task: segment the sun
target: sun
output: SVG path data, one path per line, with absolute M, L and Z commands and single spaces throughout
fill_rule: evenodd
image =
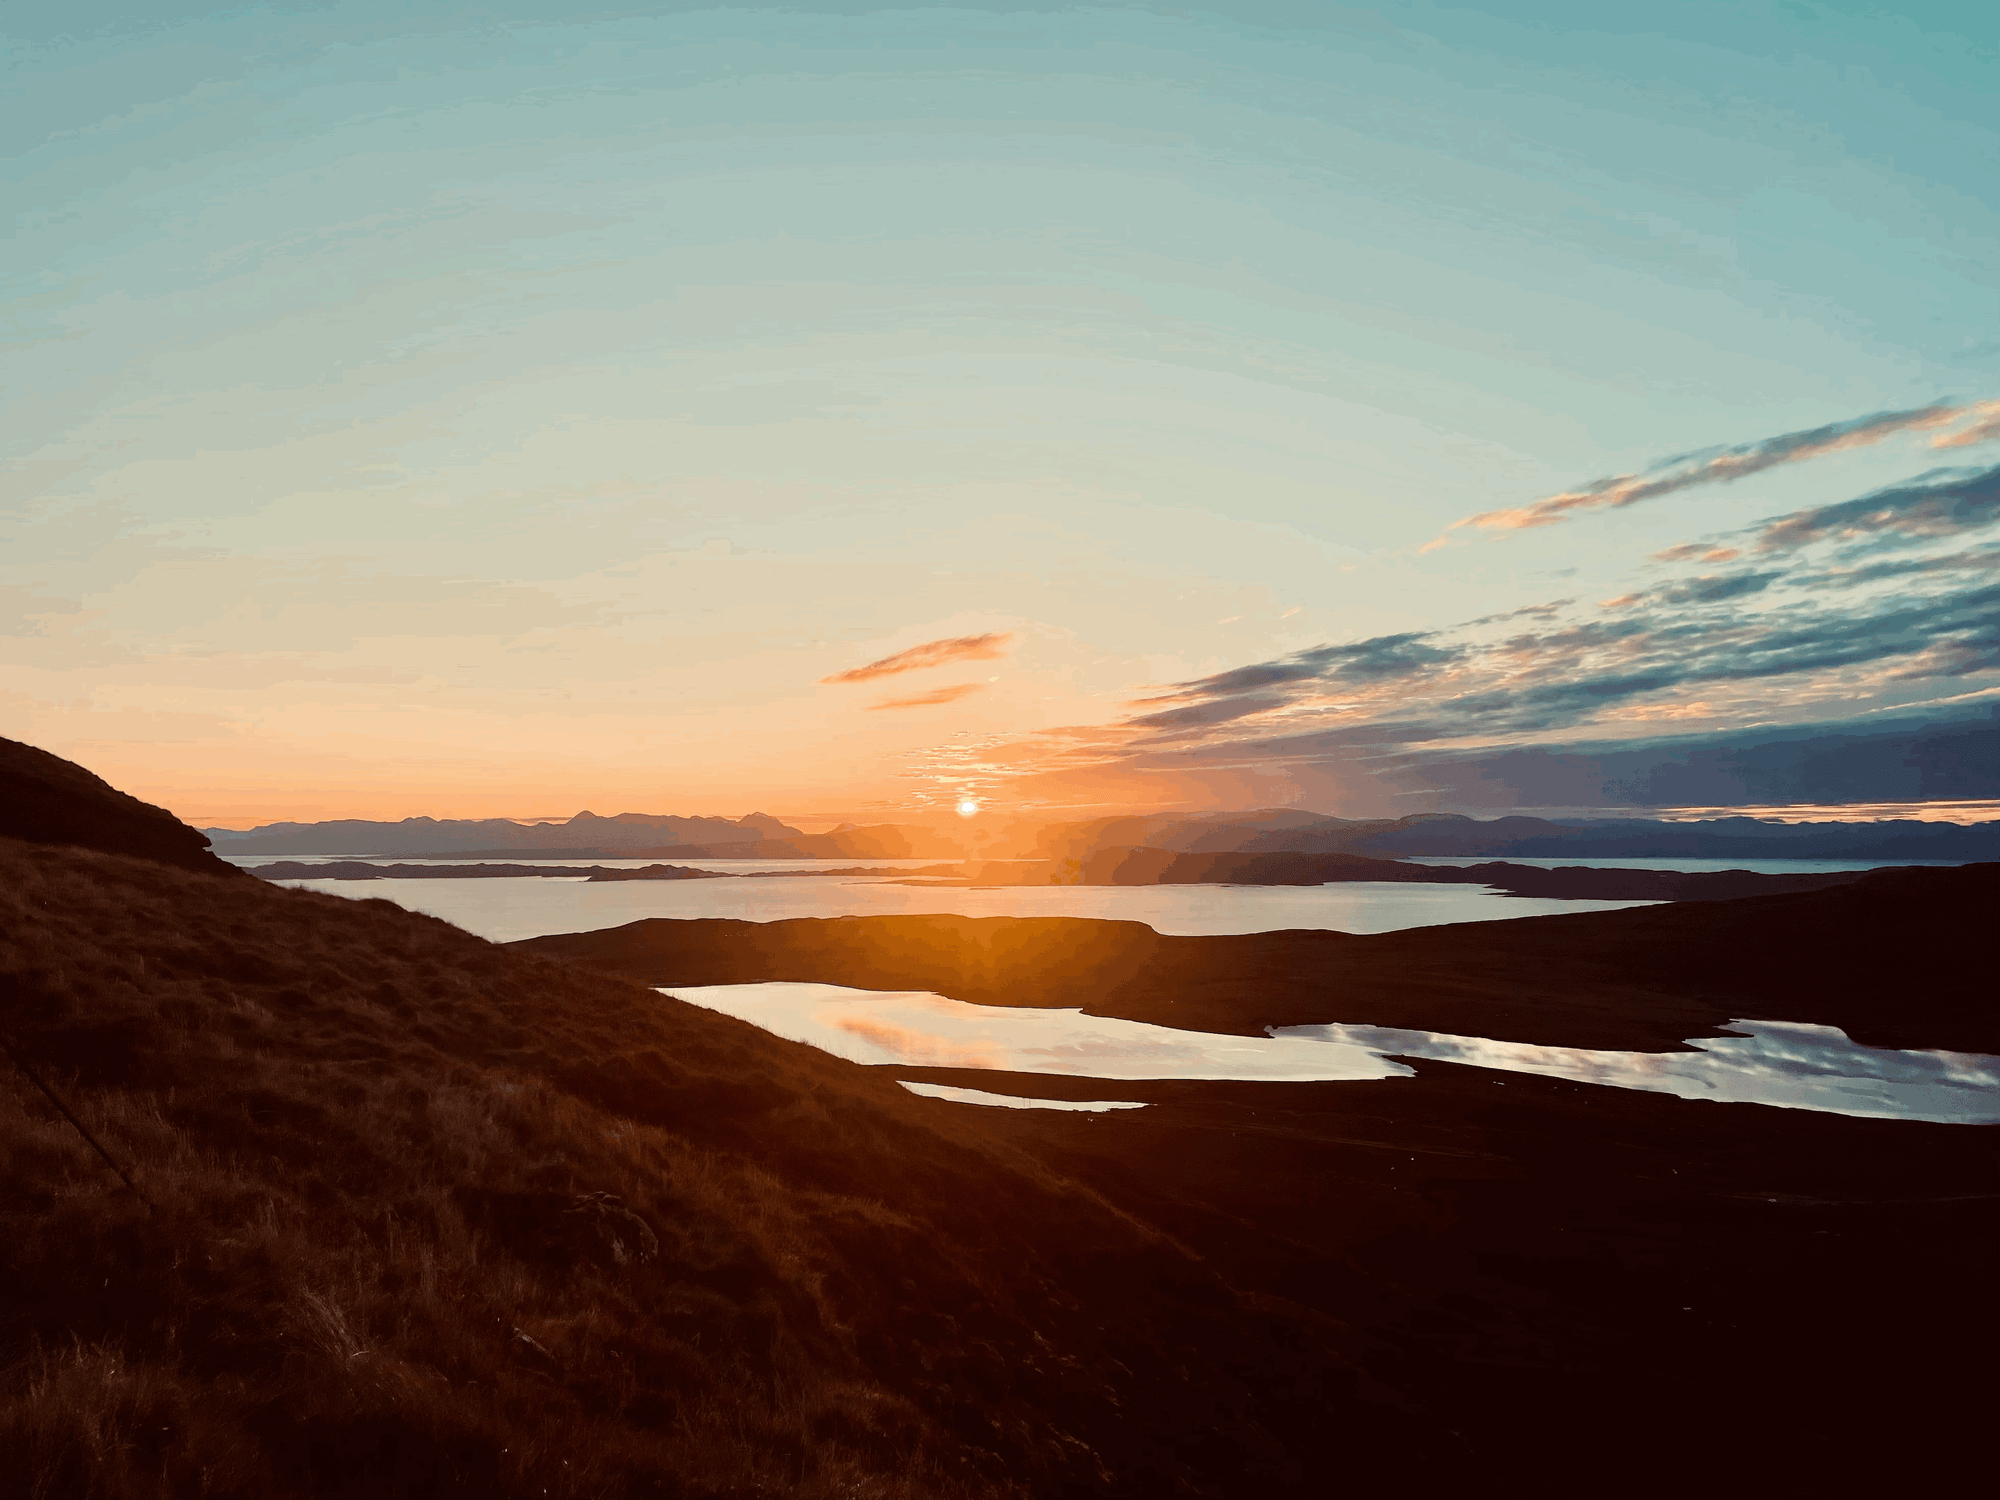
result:
M 981 803 L 975 798 L 968 796 L 960 799 L 956 805 L 956 809 L 960 816 L 968 818 L 975 816 L 980 810 Z

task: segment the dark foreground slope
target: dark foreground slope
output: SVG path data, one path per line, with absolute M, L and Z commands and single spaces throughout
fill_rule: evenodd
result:
M 235 868 L 209 852 L 209 839 L 165 810 L 119 791 L 82 767 L 40 749 L 0 737 L 0 837 L 129 854 L 178 867 L 218 874 L 234 874 Z
M 1258 1034 L 1265 1026 L 1340 1021 L 1576 1047 L 1666 1049 L 1741 1017 L 1835 1025 L 1869 1046 L 2000 1052 L 2000 1013 L 1988 934 L 2000 905 L 2000 865 L 1877 871 L 1843 885 L 1811 892 L 1413 929 L 1364 937 L 1320 930 L 1195 937 L 1161 936 L 1143 924 L 1059 918 L 857 917 L 770 922 L 650 919 L 599 932 L 532 938 L 511 946 L 664 986 L 804 979 L 876 989 L 926 989 L 975 1003 L 1059 1007 L 1191 1028 Z
M 356 902 L 112 855 L 0 841 L 0 1018 L 12 1044 L 133 1174 L 150 1212 L 13 1067 L 0 1087 L 0 1489 L 31 1496 L 1254 1495 L 1317 1492 L 1331 1458 L 1363 1478 L 1393 1456 L 1364 1444 L 1424 1426 L 1350 1373 L 1351 1339 L 1328 1314 L 1253 1293 L 992 1128 L 992 1116 L 911 1097 L 890 1079 L 629 984 L 493 945 L 381 901 Z
M 1575 1495 L 1961 1493 L 1967 1448 L 1983 1430 L 2000 1306 L 1990 1267 L 2000 1235 L 2000 1130 L 1697 1101 L 1418 1060 L 1416 1078 L 1357 1083 L 1124 1082 L 962 1070 L 897 1069 L 896 1076 L 1046 1098 L 1144 1100 L 1148 1109 L 1098 1116 L 993 1109 L 985 1127 L 1173 1236 L 1241 1289 L 1333 1320 L 1371 1377 L 1419 1414 L 1423 1430 L 1386 1488 L 1360 1481 L 1357 1493 L 1456 1493 L 1451 1466 L 1467 1460 L 1480 1492 Z M 1135 924 L 913 918 L 746 924 L 659 922 L 520 945 L 658 980 L 814 979 L 877 987 L 927 987 L 972 1000 L 1055 1005 L 1248 1031 L 1265 1020 L 1341 1019 L 1583 1045 L 1661 1046 L 1737 1015 L 1831 1022 L 1878 1043 L 1999 1051 L 1988 950 L 1995 870 L 1899 873 L 1829 892 L 1352 937 L 1310 933 L 1166 940 Z

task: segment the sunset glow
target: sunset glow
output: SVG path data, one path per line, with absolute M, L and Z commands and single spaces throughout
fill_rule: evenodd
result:
M 1817 790 L 1738 775 L 1770 740 L 1989 718 L 2000 693 L 1987 623 L 2000 479 L 1991 98 L 1978 47 L 1883 12 L 1824 30 L 1775 10 L 1551 19 L 1385 12 L 1379 27 L 1258 9 L 643 11 L 530 24 L 354 0 L 289 21 L 200 9 L 71 34 L 60 9 L 11 8 L 19 259 L 42 279 L 7 384 L 14 457 L 1 726 L 199 822 L 640 811 L 875 823 L 962 814 L 968 777 L 1027 816 L 1288 805 L 1349 816 L 1654 802 L 1725 807 L 1813 800 Z M 1839 798 L 1951 802 L 1988 793 L 1888 754 Z
M 1847 1493 L 1959 1494 L 1987 1408 L 2000 1044 L 1991 973 L 2000 840 L 2000 6 L 1831 0 L 1307 0 L 537 5 L 525 0 L 8 0 L 0 168 L 10 231 L 0 410 L 0 1189 L 10 1285 L 0 1427 L 16 1492 L 57 1499 L 795 1496 L 800 1500 L 1293 1500 L 1341 1493 Z

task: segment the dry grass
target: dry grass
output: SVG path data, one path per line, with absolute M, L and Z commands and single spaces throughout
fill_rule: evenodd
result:
M 1290 1336 L 1157 1234 L 886 1079 L 631 985 L 499 948 L 381 901 L 352 901 L 101 854 L 0 841 L 0 1025 L 158 1205 L 149 1213 L 11 1065 L 1 1086 L 0 1440 L 11 1493 L 35 1496 L 928 1496 L 1278 1492 L 1295 1466 L 1258 1416 L 1257 1392 Z M 1321 1356 L 1283 1355 L 1288 1385 L 1339 1378 Z

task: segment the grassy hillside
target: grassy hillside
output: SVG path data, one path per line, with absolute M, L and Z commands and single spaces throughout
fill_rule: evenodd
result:
M 1872 1466 L 1898 1488 L 1940 1494 L 1986 1411 L 1966 1358 L 2000 1336 L 1989 1249 L 2000 1229 L 1995 1130 L 1701 1102 L 1425 1061 L 1411 1078 L 1367 1084 L 1118 1083 L 1148 1109 L 1109 1115 L 989 1110 L 911 1097 L 896 1076 L 1065 1098 L 1103 1096 L 1101 1080 L 858 1068 L 641 986 L 775 977 L 934 989 L 992 1003 L 1066 1005 L 1222 1030 L 1335 1017 L 1585 1045 L 1661 1047 L 1738 1014 L 1836 1023 L 1877 1044 L 2000 1050 L 1983 936 L 2000 870 L 1882 872 L 1833 891 L 1383 934 L 1164 938 L 1135 923 L 925 917 L 777 923 L 658 922 L 501 948 L 392 905 L 279 888 L 219 866 L 187 869 L 178 823 L 60 761 L 24 763 L 89 803 L 91 839 L 0 840 L 0 1031 L 14 1060 L 0 1072 L 0 1495 L 143 1500 L 169 1496 L 1256 1497 L 1526 1488 L 1555 1495 L 1845 1492 Z
M 113 855 L 0 840 L 0 1020 L 11 1044 L 130 1172 L 152 1207 L 125 1187 L 12 1065 L 0 1090 L 0 1444 L 17 1495 L 1134 1495 L 1285 1493 L 1319 1444 L 1398 1430 L 1340 1364 L 1341 1328 L 1327 1315 L 1239 1293 L 1177 1244 L 987 1130 L 982 1114 L 913 1098 L 888 1079 L 629 984 L 495 946 L 382 901 L 357 902 Z

